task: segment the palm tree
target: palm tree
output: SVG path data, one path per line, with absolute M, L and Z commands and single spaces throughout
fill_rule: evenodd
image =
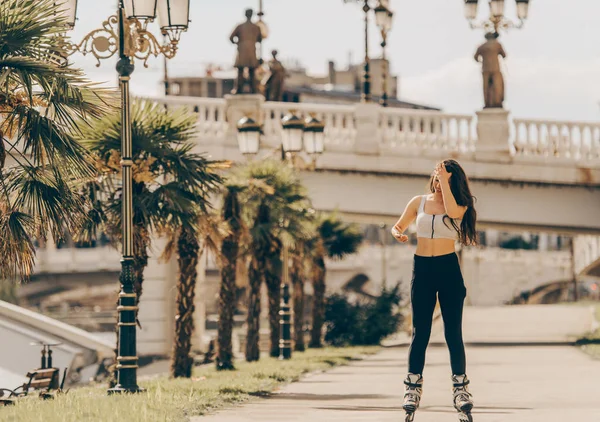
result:
M 231 370 L 235 369 L 233 362 L 232 336 L 233 330 L 233 319 L 236 302 L 235 297 L 237 264 L 240 254 L 240 244 L 244 230 L 244 224 L 241 209 L 240 196 L 244 191 L 245 186 L 230 179 L 225 183 L 222 211 L 222 219 L 228 226 L 228 233 L 223 240 L 220 253 L 221 269 L 221 281 L 219 299 L 219 312 L 217 346 L 217 356 L 216 360 L 217 370 Z
M 81 180 L 94 174 L 94 170 L 87 152 L 73 139 L 79 132 L 80 122 L 94 120 L 109 111 L 116 98 L 113 91 L 96 88 L 83 76 L 83 72 L 65 61 L 62 55 L 60 33 L 64 31 L 64 20 L 56 15 L 57 7 L 54 0 L 3 0 L 0 4 L 0 193 L 2 199 L 0 207 L 0 230 L 3 234 L 3 240 L 0 244 L 0 279 L 26 279 L 31 273 L 35 258 L 34 238 L 43 243 L 50 234 L 55 241 L 63 240 L 65 232 L 77 231 L 85 219 L 84 205 L 76 191 Z
M 270 355 L 278 356 L 279 350 L 279 315 L 280 285 L 282 264 L 281 253 L 283 242 L 292 243 L 291 239 L 300 238 L 304 235 L 308 238 L 308 231 L 305 214 L 309 206 L 307 194 L 293 170 L 276 160 L 265 160 L 265 161 L 249 163 L 245 170 L 246 178 L 265 185 L 263 189 L 253 190 L 245 199 L 250 238 L 248 252 L 251 257 L 248 275 L 250 284 L 248 318 L 247 322 L 248 330 L 246 345 L 246 360 L 254 361 L 259 359 L 259 346 L 260 290 L 262 283 L 266 284 L 269 297 Z
M 207 214 L 201 215 L 190 214 L 189 219 L 181 218 L 178 229 L 172 230 L 170 241 L 164 255 L 168 258 L 175 248 L 178 256 L 178 266 L 179 270 L 177 287 L 175 327 L 175 339 L 171 364 L 171 375 L 176 378 L 181 377 L 191 378 L 194 358 L 190 355 L 194 330 L 195 292 L 197 277 L 197 270 L 200 259 L 205 248 L 214 251 L 218 249 L 218 242 L 221 236 L 218 225 L 214 219 Z M 196 212 L 205 213 L 199 208 Z
M 306 242 L 298 242 L 292 256 L 292 262 L 290 274 L 292 289 L 294 324 L 293 328 L 294 336 L 294 351 L 304 351 L 305 349 L 303 326 L 304 318 L 305 294 L 304 296 L 305 272 L 305 249 Z
M 172 372 L 174 376 L 190 376 L 192 360 L 189 356 L 193 326 L 194 298 L 198 264 L 202 250 L 202 242 L 210 246 L 217 237 L 213 225 L 206 223 L 210 209 L 209 195 L 217 191 L 221 183 L 220 170 L 227 167 L 227 163 L 211 161 L 193 151 L 193 145 L 190 141 L 195 133 L 196 116 L 184 109 L 166 110 L 159 104 L 146 101 L 136 101 L 132 108 L 133 183 L 134 203 L 133 213 L 135 258 L 134 263 L 135 285 L 138 302 L 142 293 L 144 269 L 147 265 L 151 234 L 162 235 L 166 234 L 170 237 L 164 255 L 168 257 L 177 250 L 179 269 L 176 326 L 176 338 L 173 355 Z M 83 134 L 82 143 L 88 147 L 96 159 L 100 177 L 88 186 L 88 213 L 90 217 L 81 235 L 85 239 L 93 238 L 103 227 L 115 243 L 121 238 L 121 215 L 120 156 L 119 151 L 121 123 L 120 115 L 114 114 L 101 120 Z
M 193 145 L 189 141 L 195 134 L 196 117 L 185 109 L 167 110 L 157 103 L 141 100 L 132 104 L 132 155 L 134 163 L 132 168 L 134 201 L 133 206 L 134 241 L 135 259 L 134 263 L 135 281 L 138 302 L 143 292 L 143 275 L 147 262 L 152 233 L 163 234 L 168 226 L 181 227 L 172 222 L 175 215 L 181 218 L 195 218 L 194 208 L 200 205 L 203 210 L 209 209 L 206 196 L 219 187 L 220 177 L 216 172 L 223 167 L 223 163 L 208 160 L 202 155 L 193 152 Z M 100 224 L 116 244 L 121 239 L 121 228 L 120 143 L 121 119 L 120 114 L 114 113 L 100 120 L 89 129 L 84 130 L 81 141 L 94 155 L 99 177 L 88 188 L 99 200 L 89 202 L 88 213 L 90 217 L 80 236 L 84 239 L 92 238 L 98 234 Z
M 317 228 L 317 235 L 312 239 L 310 247 L 313 251 L 310 275 L 313 285 L 313 317 L 311 333 L 311 341 L 309 347 L 314 348 L 322 347 L 322 329 L 324 322 L 326 284 L 325 283 L 326 273 L 325 258 L 336 259 L 341 259 L 348 255 L 355 253 L 360 245 L 363 237 L 358 224 L 346 224 L 334 213 L 320 217 Z

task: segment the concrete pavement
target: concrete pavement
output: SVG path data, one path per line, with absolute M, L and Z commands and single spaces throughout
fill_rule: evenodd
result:
M 472 381 L 471 388 L 475 401 L 474 420 L 484 422 L 549 422 L 569 420 L 580 422 L 600 421 L 600 402 L 597 397 L 600 375 L 600 361 L 594 360 L 575 347 L 565 345 L 573 335 L 588 329 L 592 319 L 589 308 L 544 306 L 540 307 L 516 307 L 486 311 L 468 307 L 465 316 L 465 329 L 471 329 L 470 337 L 474 345 L 467 347 L 468 373 Z M 358 421 L 396 422 L 405 420 L 401 406 L 403 390 L 402 380 L 406 373 L 407 347 L 394 347 L 364 361 L 334 369 L 326 373 L 308 376 L 300 382 L 286 386 L 269 399 L 255 401 L 247 405 L 223 411 L 215 415 L 192 419 L 206 422 L 311 421 L 315 422 Z M 449 359 L 447 348 L 434 346 L 428 350 L 422 406 L 416 416 L 417 422 L 446 422 L 459 420 L 452 406 Z M 505 330 L 506 338 L 501 336 L 501 328 L 508 325 L 512 328 Z M 525 342 L 529 338 L 533 345 Z

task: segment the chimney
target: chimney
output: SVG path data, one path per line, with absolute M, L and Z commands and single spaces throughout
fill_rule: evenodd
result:
M 329 61 L 328 65 L 329 67 L 329 83 L 333 85 L 336 83 L 336 77 L 335 62 L 333 61 Z

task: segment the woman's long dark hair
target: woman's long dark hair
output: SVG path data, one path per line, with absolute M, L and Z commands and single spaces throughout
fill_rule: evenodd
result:
M 477 245 L 477 235 L 476 224 L 477 214 L 474 205 L 476 199 L 471 193 L 467 176 L 458 162 L 452 159 L 442 161 L 448 173 L 451 173 L 450 182 L 451 191 L 458 205 L 468 207 L 463 217 L 459 228 L 455 220 L 445 216 L 443 220 L 449 219 L 453 227 L 459 234 L 459 240 L 462 245 Z M 436 174 L 432 174 L 429 185 L 430 192 L 435 193 L 434 183 Z

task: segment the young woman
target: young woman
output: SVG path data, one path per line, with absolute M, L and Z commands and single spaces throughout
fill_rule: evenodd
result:
M 411 284 L 411 295 L 413 330 L 411 345 L 409 351 L 409 365 L 403 407 L 407 413 L 406 421 L 412 421 L 421 399 L 426 350 L 430 336 L 433 314 L 437 300 L 439 300 L 445 331 L 445 336 L 450 354 L 455 409 L 470 421 L 473 402 L 467 387 L 469 381 L 466 374 L 466 359 L 462 333 L 462 319 L 463 307 L 466 291 L 454 245 L 457 241 L 464 245 L 476 244 L 476 212 L 474 208 L 474 198 L 471 194 L 466 173 L 455 160 L 446 160 L 436 165 L 429 184 L 430 194 L 415 197 L 410 201 L 401 217 L 392 229 L 392 234 L 399 242 L 408 242 L 408 236 L 402 233 L 416 220 L 417 230 L 417 247 L 414 259 L 413 277 Z

